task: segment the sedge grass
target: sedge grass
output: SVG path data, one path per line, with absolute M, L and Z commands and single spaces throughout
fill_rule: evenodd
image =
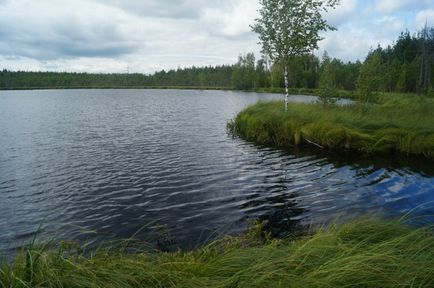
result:
M 413 228 L 396 221 L 377 220 L 365 218 L 342 225 L 321 229 L 311 235 L 280 240 L 257 236 L 264 234 L 251 233 L 235 238 L 223 238 L 205 247 L 189 252 L 164 253 L 160 252 L 144 252 L 128 254 L 121 250 L 101 248 L 86 255 L 64 246 L 56 248 L 39 248 L 32 245 L 20 254 L 13 264 L 3 263 L 0 270 L 0 286 L 5 287 L 434 287 L 434 238 L 431 227 Z
M 248 140 L 263 145 L 271 145 L 281 147 L 287 147 L 304 144 L 312 144 L 333 150 L 351 150 L 369 154 L 395 152 L 410 155 L 420 155 L 434 160 L 434 99 L 411 95 L 394 95 L 380 95 L 377 100 L 378 104 L 364 105 L 357 104 L 341 106 L 331 105 L 290 103 L 288 112 L 284 111 L 282 102 L 278 101 L 270 102 L 261 102 L 240 112 L 235 119 L 228 124 L 228 128 L 234 133 Z

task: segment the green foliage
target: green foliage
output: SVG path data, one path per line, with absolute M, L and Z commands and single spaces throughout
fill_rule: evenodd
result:
M 362 67 L 361 66 L 359 77 L 357 81 L 357 88 L 360 102 L 365 103 L 374 102 L 374 93 L 379 91 L 383 74 L 382 69 L 382 61 L 380 53 L 378 51 L 374 51 L 374 52 L 370 54 Z
M 336 75 L 332 65 L 331 60 L 326 51 L 323 56 L 322 69 L 320 73 L 319 92 L 318 97 L 319 95 L 319 103 L 326 105 L 330 105 L 336 102 L 337 93 L 336 80 Z
M 83 254 L 79 249 L 72 252 L 61 247 L 43 248 L 31 247 L 21 253 L 13 264 L 3 263 L 0 267 L 0 287 L 45 287 L 49 288 L 66 287 L 246 287 L 424 287 L 434 287 L 434 238 L 430 227 L 417 229 L 409 227 L 397 221 L 383 221 L 367 218 L 340 225 L 333 225 L 328 228 L 324 228 L 308 236 L 276 240 L 265 237 L 256 229 L 244 236 L 233 238 L 224 238 L 205 247 L 189 252 L 163 253 L 141 252 L 133 254 L 114 248 L 103 248 Z M 27 253 L 33 260 L 29 267 Z
M 281 111 L 281 102 L 275 102 L 259 103 L 244 110 L 238 114 L 231 125 L 235 134 L 259 144 L 286 147 L 304 144 L 320 146 L 325 149 L 359 151 L 367 154 L 380 153 L 396 153 L 420 155 L 434 160 L 434 99 L 412 95 L 386 94 L 379 93 L 377 100 L 378 104 L 372 105 L 325 106 L 317 104 L 307 104 L 289 103 L 289 114 Z
M 52 88 L 148 88 L 159 87 L 157 88 L 172 87 L 223 88 L 230 89 L 232 86 L 232 78 L 233 66 L 218 66 L 216 67 L 207 67 L 199 68 L 195 67 L 166 71 L 160 71 L 150 75 L 140 74 L 136 73 L 132 74 L 101 74 L 79 73 L 36 72 L 12 72 L 6 70 L 0 71 L 0 89 L 19 89 Z
M 419 34 L 419 47 L 421 67 L 420 71 L 420 75 L 418 85 L 419 91 L 423 92 L 426 96 L 428 94 L 431 84 L 431 79 L 432 67 L 434 64 L 434 28 L 428 28 L 427 21 L 425 26 Z
M 252 30 L 257 33 L 261 42 L 263 49 L 273 61 L 286 61 L 295 56 L 305 55 L 318 48 L 318 42 L 323 39 L 318 33 L 322 31 L 333 30 L 334 28 L 328 25 L 322 14 L 331 8 L 333 9 L 340 2 L 337 0 L 296 0 L 292 1 L 274 0 L 260 0 L 260 18 L 255 19 L 255 23 L 252 27 Z
M 255 57 L 253 53 L 249 53 L 244 56 L 240 55 L 238 59 L 238 63 L 234 67 L 232 75 L 232 85 L 235 89 L 240 90 L 251 90 L 255 85 L 256 76 L 255 65 Z
M 268 69 L 267 64 L 265 59 L 259 59 L 257 62 L 255 69 L 255 73 L 254 86 L 255 89 L 261 88 L 265 88 L 269 87 L 270 78 Z
M 291 87 L 291 79 L 292 75 L 300 75 L 290 65 L 294 60 L 298 60 L 302 57 L 307 55 L 315 49 L 318 49 L 318 42 L 323 39 L 319 34 L 321 31 L 335 30 L 323 17 L 323 13 L 337 5 L 340 0 L 295 0 L 291 1 L 277 0 L 260 0 L 260 18 L 255 19 L 255 23 L 251 29 L 258 34 L 264 53 L 269 56 L 271 60 L 284 66 L 284 80 L 286 92 L 285 103 L 285 111 L 287 111 L 289 89 Z M 305 83 L 305 87 L 309 84 Z

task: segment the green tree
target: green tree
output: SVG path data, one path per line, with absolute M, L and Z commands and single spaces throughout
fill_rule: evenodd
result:
M 268 72 L 266 66 L 265 59 L 259 59 L 256 64 L 255 73 L 255 80 L 254 87 L 257 88 L 267 87 L 269 82 L 268 79 Z
M 260 0 L 261 7 L 259 11 L 260 17 L 255 20 L 252 30 L 258 34 L 260 42 L 272 61 L 276 61 L 284 63 L 284 73 L 286 93 L 285 98 L 285 110 L 287 110 L 289 91 L 289 75 L 290 71 L 289 66 L 291 58 L 307 54 L 313 50 L 318 48 L 318 42 L 323 39 L 318 33 L 322 31 L 335 30 L 323 17 L 323 13 L 328 11 L 329 8 L 335 8 L 338 4 L 340 0 Z
M 274 88 L 280 88 L 284 87 L 284 79 L 283 74 L 284 76 L 284 70 L 279 62 L 274 62 L 272 66 L 271 67 L 271 71 L 270 75 L 271 81 L 271 87 Z
M 254 87 L 256 71 L 255 73 L 255 57 L 253 53 L 248 53 L 244 56 L 240 55 L 238 59 L 238 63 L 234 65 L 232 77 L 233 88 L 234 87 L 239 90 L 249 90 Z
M 328 105 L 336 103 L 335 97 L 336 99 L 337 90 L 336 85 L 335 72 L 333 68 L 332 61 L 329 56 L 327 52 L 324 52 L 320 76 L 319 89 L 319 102 L 324 105 Z
M 371 102 L 374 97 L 374 93 L 378 91 L 381 84 L 382 76 L 381 69 L 382 61 L 380 53 L 376 51 L 370 54 L 365 62 L 360 69 L 360 73 L 357 82 L 357 86 L 358 94 L 360 102 L 365 103 Z
M 419 32 L 420 50 L 421 57 L 420 62 L 420 71 L 418 87 L 420 91 L 422 91 L 426 95 L 428 94 L 431 83 L 431 78 L 433 62 L 434 46 L 434 28 L 428 28 L 427 22 L 421 32 Z

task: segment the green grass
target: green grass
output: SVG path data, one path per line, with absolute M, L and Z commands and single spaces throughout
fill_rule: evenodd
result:
M 120 248 L 113 249 L 103 248 L 83 254 L 78 246 L 65 244 L 58 248 L 37 248 L 33 244 L 22 252 L 13 264 L 2 263 L 0 274 L 0 286 L 5 287 L 304 287 L 434 287 L 434 237 L 431 228 L 411 228 L 397 221 L 387 221 L 368 219 L 363 219 L 342 225 L 320 230 L 311 235 L 281 240 L 271 239 L 254 229 L 242 237 L 232 238 L 224 238 L 203 248 L 190 252 L 163 253 L 159 252 L 144 252 L 129 254 Z
M 359 151 L 367 154 L 397 152 L 409 155 L 420 155 L 434 160 L 434 99 L 415 95 L 403 95 L 379 94 L 375 105 L 363 105 L 357 104 L 346 106 L 325 106 L 318 104 L 305 104 L 289 103 L 289 111 L 285 113 L 282 102 L 261 102 L 240 112 L 235 119 L 228 124 L 228 128 L 234 133 L 245 139 L 263 145 L 269 145 L 283 147 L 306 144 L 321 146 L 325 149 Z

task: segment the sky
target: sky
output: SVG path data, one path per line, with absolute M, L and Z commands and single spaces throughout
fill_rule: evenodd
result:
M 256 36 L 249 27 L 258 16 L 259 0 L 192 0 L 0 0 L 0 69 L 35 71 L 51 71 L 121 73 L 129 72 L 146 73 L 183 67 L 231 64 L 236 62 L 238 55 L 253 52 L 258 56 L 261 49 Z M 314 53 L 321 56 L 325 50 L 331 56 L 347 61 L 364 60 L 370 48 L 375 48 L 379 44 L 384 47 L 393 44 L 402 31 L 408 30 L 413 33 L 421 29 L 427 20 L 429 25 L 434 25 L 434 0 L 341 0 L 341 4 L 334 10 L 324 16 L 337 30 L 323 33 L 325 39 L 319 43 L 320 49 Z

